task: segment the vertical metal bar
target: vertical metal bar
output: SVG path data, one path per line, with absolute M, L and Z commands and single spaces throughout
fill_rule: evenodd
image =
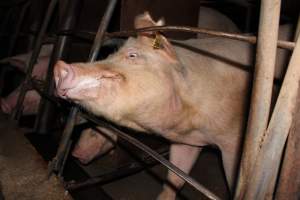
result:
M 278 184 L 276 192 L 275 199 L 279 200 L 283 199 L 296 200 L 300 199 L 300 175 L 299 171 L 300 165 L 300 161 L 297 156 L 300 155 L 300 145 L 299 147 L 300 141 L 300 112 L 296 112 L 300 110 L 300 91 L 298 87 L 297 103 L 296 104 L 295 111 L 296 111 L 292 126 L 290 130 L 282 164 L 281 171 L 278 180 Z M 294 41 L 298 41 L 300 30 L 300 15 L 299 15 L 294 37 Z
M 30 79 L 32 74 L 33 68 L 37 60 L 38 55 L 39 55 L 42 44 L 42 41 L 44 36 L 50 20 L 56 5 L 57 5 L 58 0 L 51 0 L 50 4 L 49 4 L 47 13 L 46 14 L 45 18 L 38 35 L 35 44 L 35 46 L 32 53 L 29 64 L 26 71 L 26 75 L 24 83 L 21 87 L 20 93 L 17 102 L 16 106 L 13 111 L 11 117 L 12 119 L 19 120 L 19 119 L 21 115 L 21 110 L 23 106 L 23 102 L 27 91 L 26 84 Z
M 290 61 L 287 72 L 282 85 L 276 105 L 267 130 L 265 136 L 262 146 L 253 170 L 252 176 L 249 178 L 250 184 L 245 194 L 245 199 L 273 199 L 274 190 L 284 147 L 292 122 L 294 116 L 297 94 L 299 88 L 300 74 L 300 40 L 298 40 Z
M 247 130 L 245 138 L 244 146 L 237 187 L 235 197 L 235 199 L 244 199 L 245 192 L 250 183 L 249 181 L 256 159 L 261 148 L 261 144 L 265 137 L 265 132 L 267 127 L 269 116 L 274 74 L 275 63 L 278 35 L 279 21 L 281 2 L 280 0 L 263 0 L 261 3 L 259 28 L 257 45 L 256 62 L 253 87 L 251 101 L 251 105 L 248 122 Z
M 55 121 L 56 116 L 56 112 L 55 105 L 48 100 L 42 97 L 39 107 L 39 111 L 36 119 L 34 128 L 36 133 L 43 134 L 48 133 L 53 126 L 53 121 Z M 60 12 L 61 16 L 59 16 L 61 23 L 59 26 L 59 30 L 69 30 L 75 27 L 76 21 L 79 16 L 78 14 L 80 11 L 82 3 L 82 0 L 64 0 L 64 2 L 60 0 L 59 9 L 67 9 Z M 51 96 L 53 93 L 55 88 L 53 78 L 53 69 L 55 64 L 58 60 L 63 58 L 68 49 L 65 48 L 68 46 L 70 36 L 62 35 L 63 36 L 58 36 L 58 40 L 55 44 L 52 56 L 49 65 L 47 73 L 46 82 L 46 93 Z M 66 4 L 68 6 L 63 6 L 62 3 Z
M 300 175 L 299 171 L 300 167 L 300 159 L 299 161 L 300 149 L 300 112 L 299 112 L 295 112 L 295 118 L 293 122 L 292 126 L 289 132 L 288 140 L 285 151 L 279 179 L 275 197 L 276 200 L 286 200 L 284 199 L 293 200 L 300 200 Z M 296 110 L 299 111 L 300 109 L 300 91 L 298 87 L 297 103 Z
M 72 107 L 70 113 L 68 117 L 68 121 L 62 135 L 62 137 L 56 156 L 51 163 L 52 171 L 62 171 L 62 163 L 66 156 L 68 156 L 66 153 L 70 140 L 74 126 L 78 110 L 76 107 Z M 96 35 L 93 45 L 91 49 L 89 57 L 88 62 L 93 62 L 95 61 L 98 54 L 104 38 L 105 32 L 107 28 L 111 18 L 114 10 L 116 6 L 117 0 L 110 0 L 109 4 L 103 17 L 102 18 L 101 22 Z

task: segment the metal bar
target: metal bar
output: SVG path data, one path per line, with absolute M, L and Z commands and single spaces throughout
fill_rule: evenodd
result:
M 53 125 L 53 121 L 57 117 L 56 112 L 55 105 L 48 100 L 42 97 L 39 107 L 38 114 L 36 118 L 34 129 L 36 133 L 43 134 L 47 134 Z M 48 68 L 47 72 L 46 83 L 46 92 L 49 96 L 53 95 L 55 86 L 54 87 L 53 74 L 53 69 L 56 62 L 64 57 L 68 49 L 66 49 L 69 42 L 69 36 L 64 35 L 60 35 L 57 39 L 54 48 Z M 58 25 L 60 29 L 71 29 L 75 26 L 78 16 L 79 18 L 78 12 L 79 14 L 82 4 L 82 0 L 67 0 L 67 6 L 64 6 L 66 10 L 65 10 L 60 13 L 66 13 L 60 17 L 62 21 L 62 23 Z M 62 3 L 62 1 L 59 2 Z
M 300 141 L 300 112 L 295 112 L 295 115 L 292 126 L 289 132 L 288 140 L 281 169 L 277 187 L 276 191 L 275 200 L 282 200 L 286 199 L 291 200 L 300 200 L 300 175 L 299 171 L 300 167 L 300 162 L 299 158 L 300 152 L 300 145 L 299 147 Z M 300 110 L 300 91 L 298 87 L 297 104 L 295 110 L 298 111 Z
M 285 151 L 280 174 L 278 176 L 278 184 L 275 196 L 275 199 L 287 199 L 291 200 L 295 199 L 295 200 L 300 198 L 300 175 L 298 171 L 300 167 L 300 162 L 298 158 L 300 151 L 299 145 L 300 139 L 299 131 L 300 129 L 300 112 L 296 112 L 300 109 L 300 91 L 298 85 L 297 100 L 295 110 L 295 114 L 292 126 L 288 133 L 289 135 Z M 297 41 L 299 35 L 300 27 L 300 14 L 298 18 L 298 23 L 295 32 L 294 37 L 294 41 Z
M 129 134 L 124 133 L 111 125 L 107 123 L 102 121 L 91 115 L 89 115 L 85 113 L 81 113 L 85 118 L 90 120 L 98 125 L 101 125 L 101 127 L 97 127 L 100 131 L 108 135 L 115 134 L 116 134 L 121 138 L 129 142 L 141 150 L 145 152 L 158 162 L 162 164 L 177 175 L 178 176 L 185 180 L 186 182 L 205 195 L 210 199 L 221 199 L 192 178 L 184 172 L 167 160 L 162 156 L 150 148 L 139 141 L 133 137 L 128 135 Z
M 102 176 L 93 177 L 81 182 L 75 182 L 73 181 L 65 182 L 65 189 L 68 190 L 74 190 L 81 189 L 85 187 L 97 184 L 105 184 L 110 182 L 132 174 L 138 173 L 146 168 L 154 166 L 154 165 L 158 163 L 150 156 L 149 156 L 141 158 L 137 161 L 131 162 L 131 163 L 125 166 L 119 167 L 106 174 L 100 175 Z M 168 156 L 169 152 L 169 148 L 164 148 L 161 150 L 159 150 L 161 155 L 164 157 Z
M 62 135 L 62 137 L 56 156 L 50 164 L 52 169 L 51 170 L 50 174 L 52 171 L 61 171 L 63 161 L 67 155 L 66 152 L 67 147 L 70 141 L 76 118 L 78 111 L 77 107 L 72 107 L 70 113 L 68 117 L 68 121 Z M 107 28 L 113 13 L 115 7 L 117 2 L 117 0 L 111 0 L 103 16 L 99 27 L 92 47 L 88 61 L 88 62 L 92 62 L 96 60 L 96 57 L 103 42 L 104 34 Z
M 265 133 L 268 123 L 269 118 L 273 84 L 276 54 L 276 42 L 278 39 L 278 35 L 281 0 L 265 0 L 261 2 L 260 18 L 256 57 L 256 64 L 255 68 L 250 110 L 242 157 L 235 197 L 235 199 L 258 199 L 256 198 L 249 198 L 251 192 L 247 189 L 255 183 L 250 181 L 255 163 L 261 149 L 263 140 L 265 139 Z M 255 191 L 251 190 L 253 194 Z
M 58 0 L 51 0 L 50 4 L 49 2 L 48 10 L 46 14 L 45 18 L 38 35 L 35 44 L 35 46 L 32 53 L 29 64 L 26 71 L 25 83 L 27 83 L 31 77 L 32 72 L 38 56 L 42 45 L 42 41 L 44 36 L 50 20 L 56 5 L 57 5 Z M 21 115 L 21 110 L 23 106 L 23 102 L 27 91 L 25 85 L 27 84 L 23 84 L 21 87 L 20 94 L 19 94 L 16 106 L 13 111 L 11 117 L 12 119 L 19 120 L 19 119 Z
M 251 184 L 245 195 L 247 199 L 273 199 L 274 190 L 277 177 L 284 148 L 289 131 L 290 130 L 295 110 L 300 78 L 300 40 L 298 40 L 290 61 L 287 72 L 282 85 L 276 105 L 263 141 L 262 142 L 261 150 L 257 158 L 257 161 L 251 177 L 249 177 Z
M 201 33 L 213 36 L 220 37 L 247 42 L 252 44 L 256 44 L 257 42 L 257 37 L 255 36 L 250 36 L 241 34 L 231 33 L 224 32 L 207 29 L 193 27 L 183 26 L 153 26 L 155 27 L 150 27 L 133 30 L 122 31 L 109 33 L 106 33 L 105 36 L 110 38 L 113 37 L 122 37 L 133 36 L 140 32 L 158 31 L 165 32 L 184 32 L 197 33 Z M 95 34 L 94 32 L 84 31 L 75 31 L 65 30 L 58 33 L 61 34 L 73 34 L 73 31 L 75 36 L 90 40 L 94 38 Z M 293 50 L 295 46 L 295 42 L 286 41 L 280 40 L 278 40 L 277 45 L 280 48 L 284 49 Z

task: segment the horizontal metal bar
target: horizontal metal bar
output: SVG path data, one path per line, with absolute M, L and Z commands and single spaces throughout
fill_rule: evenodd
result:
M 135 35 L 140 32 L 158 31 L 165 32 L 182 32 L 199 33 L 220 37 L 236 40 L 247 42 L 252 44 L 256 44 L 257 40 L 257 36 L 247 36 L 249 35 L 230 33 L 213 30 L 193 27 L 181 26 L 155 26 L 153 27 L 149 27 L 140 29 L 123 31 L 108 33 L 105 34 L 105 36 L 110 38 L 113 37 L 126 37 Z M 60 34 L 73 34 L 74 36 L 90 40 L 95 37 L 95 32 L 84 31 L 70 30 L 63 30 L 57 33 Z M 295 42 L 288 41 L 278 40 L 277 44 L 278 48 L 293 50 L 295 46 Z
M 186 182 L 205 195 L 210 199 L 221 199 L 210 191 L 200 184 L 195 180 L 166 159 L 162 156 L 147 146 L 136 139 L 123 132 L 109 124 L 99 119 L 92 115 L 82 112 L 79 113 L 85 118 L 101 126 L 97 128 L 102 132 L 110 135 L 111 133 L 116 134 L 121 138 L 129 142 L 136 147 L 150 155 L 151 157 L 157 161 L 162 164 L 177 175 L 178 176 L 185 180 Z
M 154 166 L 154 165 L 158 163 L 150 156 L 140 158 L 136 161 L 130 163 L 124 166 L 120 167 L 117 168 L 108 173 L 96 177 L 92 177 L 84 181 L 80 182 L 69 181 L 64 183 L 66 191 L 67 190 L 75 190 L 94 185 L 99 184 L 105 184 L 117 179 L 119 179 L 139 172 L 145 169 L 146 168 Z M 163 149 L 159 151 L 161 152 L 160 154 L 165 157 L 169 155 L 169 153 L 168 149 L 164 148 Z

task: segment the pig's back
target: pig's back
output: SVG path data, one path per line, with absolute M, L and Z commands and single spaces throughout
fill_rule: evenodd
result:
M 223 135 L 236 134 L 242 131 L 245 119 L 245 104 L 248 96 L 249 70 L 252 63 L 252 46 L 243 42 L 219 38 L 211 38 L 207 39 L 186 40 L 184 44 L 196 49 L 176 47 L 177 54 L 187 71 L 187 78 L 191 88 L 195 88 L 188 95 L 192 104 L 198 111 L 198 120 L 195 118 L 195 123 L 199 125 L 199 128 L 211 133 L 218 134 L 218 138 L 214 138 L 214 140 L 224 140 L 219 138 Z

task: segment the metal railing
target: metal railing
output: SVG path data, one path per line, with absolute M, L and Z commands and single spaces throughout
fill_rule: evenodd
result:
M 247 36 L 240 34 L 234 34 L 204 29 L 189 27 L 168 26 L 160 27 L 151 27 L 129 31 L 123 31 L 112 33 L 106 33 L 106 28 L 110 20 L 113 11 L 116 5 L 117 0 L 111 0 L 104 16 L 102 20 L 97 33 L 85 32 L 81 31 L 63 30 L 58 34 L 75 36 L 90 39 L 95 37 L 88 61 L 89 62 L 94 62 L 105 37 L 119 37 L 133 35 L 138 32 L 157 31 L 180 31 L 198 33 L 204 33 L 210 35 L 248 42 L 254 44 L 260 41 L 260 35 L 271 30 L 262 29 L 262 33 L 257 37 L 253 36 Z M 122 138 L 144 151 L 156 160 L 172 171 L 198 190 L 211 199 L 221 199 L 194 180 L 160 155 L 134 138 L 114 127 L 100 120 L 94 116 L 80 111 L 81 116 L 97 124 L 101 125 L 100 130 L 105 133 L 109 132 L 113 132 Z M 70 140 L 78 111 L 77 107 L 72 107 L 62 137 L 56 156 L 50 164 L 50 172 L 56 171 L 62 176 L 63 167 L 71 145 Z M 49 7 L 47 14 L 34 49 L 28 69 L 26 78 L 27 82 L 30 80 L 33 66 L 41 46 L 41 39 L 44 33 L 44 27 L 48 22 L 53 10 L 53 5 L 57 3 L 57 0 L 52 0 Z M 275 37 L 270 43 L 273 43 L 273 49 L 277 47 L 293 50 L 295 47 L 297 50 L 292 58 L 293 63 L 289 65 L 294 66 L 297 61 L 293 61 L 298 53 L 299 42 L 277 41 L 277 37 L 278 25 L 277 26 L 277 30 L 274 31 Z M 255 197 L 258 193 L 264 197 L 266 191 L 261 192 L 259 188 L 249 185 L 239 182 L 238 187 L 239 189 L 235 198 L 235 199 L 241 199 L 243 195 L 246 199 L 251 199 L 249 196 L 245 197 L 244 195 L 248 188 L 252 188 L 252 190 L 248 190 L 248 193 L 255 194 Z M 25 85 L 18 100 L 18 104 L 12 116 L 13 118 L 18 119 L 20 115 L 20 109 L 23 102 L 26 91 Z M 288 83 L 293 85 L 294 81 L 298 79 L 298 70 L 296 79 L 291 79 L 292 72 L 296 69 L 293 67 L 287 75 L 286 79 L 290 79 Z M 256 168 L 256 171 L 268 174 L 265 181 L 271 181 L 269 178 L 275 174 L 264 171 L 267 169 Z M 267 1 L 268 6 L 275 4 L 272 0 L 266 0 L 262 5 L 262 9 L 267 9 L 265 4 Z M 278 10 L 275 9 L 267 11 L 275 16 L 278 15 Z M 276 18 L 261 17 L 261 21 L 270 19 L 276 22 Z M 272 145 L 265 147 L 266 151 L 272 149 Z M 279 112 L 275 110 L 274 117 L 275 119 Z M 279 168 L 278 163 L 274 163 L 274 168 Z M 292 107 L 288 110 L 287 117 L 292 110 Z M 278 151 L 282 151 L 283 146 L 279 146 Z M 287 83 L 283 82 L 283 88 L 286 88 Z M 262 159 L 265 152 L 260 152 Z M 267 189 L 271 192 L 274 186 Z M 87 185 L 90 183 L 79 183 L 83 185 Z M 250 145 L 250 149 L 257 148 Z M 255 72 L 255 77 L 260 76 Z M 276 29 L 276 25 L 275 24 L 272 28 Z M 293 105 L 292 100 L 289 105 Z M 273 66 L 274 61 L 270 62 Z M 269 40 L 269 37 L 263 40 Z M 281 102 L 282 98 L 277 101 Z M 257 95 L 254 91 L 253 95 Z M 273 141 L 277 140 L 273 137 Z M 245 162 L 246 166 L 249 162 Z M 252 171 L 248 171 L 250 175 Z M 262 54 L 262 57 L 267 56 Z M 240 190 L 243 194 L 241 196 Z M 242 176 L 242 179 L 246 177 Z

